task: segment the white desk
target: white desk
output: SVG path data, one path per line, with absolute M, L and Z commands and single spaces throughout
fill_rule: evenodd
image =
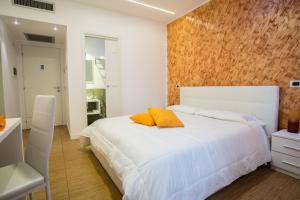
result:
M 0 131 L 0 167 L 1 167 L 20 162 L 24 160 L 23 147 L 22 129 L 21 124 L 21 119 L 19 118 L 10 118 L 6 119 L 6 126 L 4 130 Z

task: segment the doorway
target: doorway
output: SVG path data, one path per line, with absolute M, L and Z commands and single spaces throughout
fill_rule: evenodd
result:
M 120 69 L 120 56 L 118 39 L 116 38 L 99 37 L 91 36 L 85 36 L 85 57 L 86 79 L 86 92 L 87 96 L 86 100 L 87 110 L 87 123 L 88 125 L 99 119 L 109 117 L 113 117 L 121 115 L 121 104 Z
M 66 39 L 67 27 L 63 25 L 49 23 L 26 19 L 0 15 L 1 22 L 3 23 L 9 37 L 5 37 L 2 41 L 2 66 L 4 70 L 2 71 L 4 87 L 4 106 L 7 117 L 14 117 L 21 116 L 23 129 L 30 129 L 33 105 L 35 95 L 53 95 L 57 98 L 56 118 L 55 125 L 64 125 L 68 123 L 68 113 L 69 109 L 68 104 L 68 88 L 67 75 L 68 69 L 66 57 Z M 0 91 L 0 113 L 2 109 L 1 106 L 1 88 Z
M 56 108 L 55 125 L 63 125 L 62 114 L 62 104 L 61 81 L 61 66 L 60 49 L 40 46 L 36 46 L 22 45 L 23 71 L 24 96 L 25 110 L 25 117 L 26 127 L 30 129 L 30 124 L 32 116 L 34 100 L 36 95 L 54 95 L 56 98 Z

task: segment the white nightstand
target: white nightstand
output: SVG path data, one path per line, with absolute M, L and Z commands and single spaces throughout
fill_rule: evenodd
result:
M 276 170 L 294 177 L 298 179 L 300 179 L 300 133 L 298 134 L 290 133 L 286 131 L 288 130 L 281 130 L 281 131 L 273 133 L 272 136 L 272 168 Z

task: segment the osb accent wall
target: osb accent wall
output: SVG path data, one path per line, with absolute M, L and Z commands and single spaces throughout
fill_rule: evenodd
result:
M 175 87 L 177 83 L 183 86 L 245 86 L 276 85 L 280 85 L 280 128 L 286 127 L 287 123 L 287 117 L 290 109 L 300 109 L 300 88 L 296 89 L 289 88 L 289 84 L 290 80 L 300 80 L 300 0 L 211 0 L 211 1 L 168 25 L 168 103 L 171 105 L 179 103 L 179 89 Z

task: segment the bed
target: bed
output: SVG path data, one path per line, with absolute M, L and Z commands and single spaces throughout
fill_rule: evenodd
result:
M 252 171 L 271 160 L 268 136 L 277 129 L 279 90 L 277 86 L 263 87 L 180 87 L 180 105 L 170 107 L 184 124 L 184 128 L 161 129 L 156 127 L 148 127 L 131 122 L 128 116 L 110 118 L 97 121 L 82 131 L 82 145 L 90 147 L 123 195 L 123 200 L 189 200 L 204 199 L 224 187 L 228 185 L 238 178 Z

